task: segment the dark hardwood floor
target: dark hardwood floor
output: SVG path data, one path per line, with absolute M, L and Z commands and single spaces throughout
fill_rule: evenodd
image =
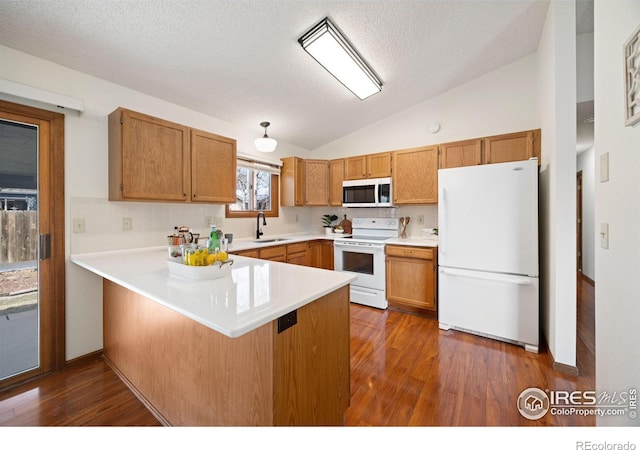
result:
M 579 278 L 578 367 L 581 375 L 572 376 L 553 370 L 549 353 L 531 354 L 516 346 L 459 332 L 439 330 L 435 320 L 389 310 L 383 311 L 351 304 L 351 404 L 345 415 L 346 426 L 539 426 L 550 425 L 594 426 L 595 419 L 588 417 L 547 415 L 536 422 L 523 418 L 516 409 L 516 400 L 522 390 L 529 387 L 554 390 L 586 390 L 595 388 L 594 299 L 593 285 Z M 99 355 L 72 365 L 67 369 L 0 394 L 0 426 L 136 426 L 159 425 L 157 421 L 118 378 Z

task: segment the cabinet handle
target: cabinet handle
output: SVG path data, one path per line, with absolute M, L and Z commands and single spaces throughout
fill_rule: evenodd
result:
M 194 193 L 193 196 L 195 199 L 197 196 L 197 194 Z
M 187 194 L 185 193 L 183 193 L 183 197 L 187 197 Z

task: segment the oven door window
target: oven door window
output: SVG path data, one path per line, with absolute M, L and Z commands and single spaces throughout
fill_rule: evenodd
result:
M 354 252 L 344 251 L 342 252 L 343 264 L 343 271 L 372 275 L 374 274 L 374 254 Z
M 375 185 L 365 185 L 363 186 L 355 186 L 343 187 L 343 203 L 375 203 Z

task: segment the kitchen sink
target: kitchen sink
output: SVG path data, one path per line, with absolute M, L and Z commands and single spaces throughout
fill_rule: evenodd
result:
M 271 239 L 257 239 L 252 241 L 255 243 L 272 243 L 276 242 L 287 241 L 291 239 L 289 238 L 273 238 Z

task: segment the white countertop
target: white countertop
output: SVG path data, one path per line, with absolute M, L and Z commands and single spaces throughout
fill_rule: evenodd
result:
M 338 234 L 335 233 L 331 234 L 307 234 L 293 235 L 271 236 L 262 237 L 259 242 L 247 238 L 233 241 L 229 248 L 230 252 L 280 245 L 284 245 L 312 240 L 325 239 L 334 240 L 350 236 L 352 235 Z M 427 247 L 438 247 L 438 240 L 437 236 L 427 238 L 419 236 L 418 237 L 396 238 L 391 238 L 384 241 L 385 244 Z M 264 242 L 271 239 L 284 239 L 274 242 Z
M 230 276 L 215 280 L 192 281 L 170 275 L 166 264 L 167 247 L 156 248 L 74 255 L 70 257 L 72 262 L 98 275 L 146 297 L 229 337 L 238 337 L 352 282 L 356 277 L 351 274 L 238 256 L 231 256 L 234 261 Z M 288 240 L 274 245 L 292 242 Z M 299 241 L 311 239 L 307 236 Z
M 313 240 L 334 240 L 346 237 L 352 235 L 348 234 L 331 233 L 333 234 L 295 234 L 268 236 L 263 236 L 258 240 L 251 238 L 234 239 L 232 243 L 229 246 L 229 251 L 232 252 L 280 245 L 284 245 Z M 273 239 L 281 239 L 274 242 L 266 242 Z M 206 239 L 201 238 L 201 241 L 206 241 Z

